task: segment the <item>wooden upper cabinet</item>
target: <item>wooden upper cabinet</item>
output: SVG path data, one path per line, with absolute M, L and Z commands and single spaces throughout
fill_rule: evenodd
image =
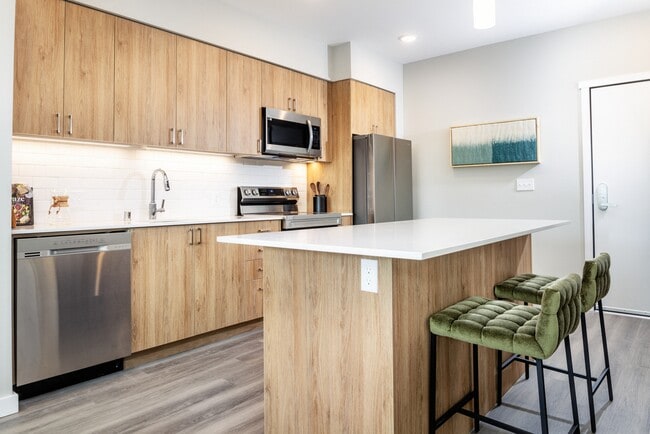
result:
M 261 63 L 262 85 L 262 106 L 284 110 L 288 111 L 292 111 L 292 77 L 293 71 L 286 68 L 281 67 L 264 62 Z
M 116 22 L 115 73 L 115 142 L 122 143 L 162 146 L 176 146 L 176 36 L 170 33 L 117 17 Z
M 101 12 L 58 0 L 17 0 L 16 6 L 15 72 L 14 87 L 14 133 L 108 141 L 113 141 L 113 93 L 115 17 Z
M 323 83 L 326 91 L 326 82 L 322 80 L 278 66 L 264 62 L 262 62 L 262 106 L 297 112 L 301 114 L 313 116 L 318 116 L 322 113 L 321 108 L 321 95 Z
M 63 129 L 63 81 L 65 4 L 60 0 L 16 0 L 15 37 L 13 132 L 17 134 L 33 134 L 47 136 L 60 136 Z
M 176 119 L 177 143 L 180 148 L 198 150 L 218 152 L 226 152 L 226 121 L 227 103 L 226 99 L 227 55 L 225 50 L 187 38 L 177 37 L 177 115 Z
M 261 137 L 261 61 L 232 52 L 227 52 L 227 74 L 228 78 L 227 95 L 227 152 L 235 154 L 245 154 L 252 155 L 258 153 Z
M 356 81 L 351 81 L 351 100 L 352 110 L 351 114 L 352 129 L 352 133 L 359 134 L 364 134 L 375 133 L 392 136 L 395 135 L 395 101 L 393 93 Z
M 114 57 L 115 17 L 98 11 L 66 2 L 65 35 L 64 128 L 63 135 L 67 137 L 91 140 L 113 141 Z

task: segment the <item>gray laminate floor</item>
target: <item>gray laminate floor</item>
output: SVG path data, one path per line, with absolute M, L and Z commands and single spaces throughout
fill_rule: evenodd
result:
M 20 413 L 0 419 L 0 433 L 70 433 L 153 432 L 263 433 L 263 382 L 262 331 L 254 330 L 220 342 L 135 368 L 20 402 Z M 614 387 L 614 401 L 609 403 L 604 384 L 596 396 L 598 433 L 650 433 L 650 320 L 606 314 Z M 491 416 L 507 420 L 534 432 L 540 432 L 534 372 L 529 381 L 522 380 L 504 396 L 504 405 L 492 411 Z M 546 380 L 551 432 L 566 432 L 569 426 L 570 410 L 566 382 L 561 374 L 547 373 Z M 602 366 L 602 356 L 595 312 L 587 315 L 594 367 Z M 585 382 L 579 379 L 577 387 L 582 432 L 589 432 Z M 576 370 L 583 371 L 582 345 L 579 332 L 571 337 Z M 561 350 L 548 361 L 561 367 L 564 362 L 564 354 Z M 482 424 L 481 433 L 498 433 L 503 432 Z

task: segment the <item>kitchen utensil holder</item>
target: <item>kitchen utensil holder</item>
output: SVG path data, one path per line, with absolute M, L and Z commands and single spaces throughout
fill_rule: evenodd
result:
M 323 213 L 327 212 L 327 196 L 323 195 L 315 195 L 313 198 L 313 212 L 316 213 Z

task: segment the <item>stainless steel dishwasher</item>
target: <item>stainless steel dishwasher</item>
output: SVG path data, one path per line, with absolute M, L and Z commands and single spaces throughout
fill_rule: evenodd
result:
M 121 369 L 122 358 L 131 353 L 131 232 L 117 232 L 16 239 L 15 307 L 15 383 L 17 391 L 29 389 L 26 385 L 46 382 L 48 379 L 103 364 L 120 361 L 114 370 Z

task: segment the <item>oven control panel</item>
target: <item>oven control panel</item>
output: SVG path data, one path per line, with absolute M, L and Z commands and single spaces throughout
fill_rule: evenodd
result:
M 242 187 L 238 187 L 241 198 L 252 199 L 256 198 L 262 202 L 266 199 L 275 199 L 282 198 L 297 199 L 299 198 L 298 189 L 294 187 L 259 187 L 246 186 Z

